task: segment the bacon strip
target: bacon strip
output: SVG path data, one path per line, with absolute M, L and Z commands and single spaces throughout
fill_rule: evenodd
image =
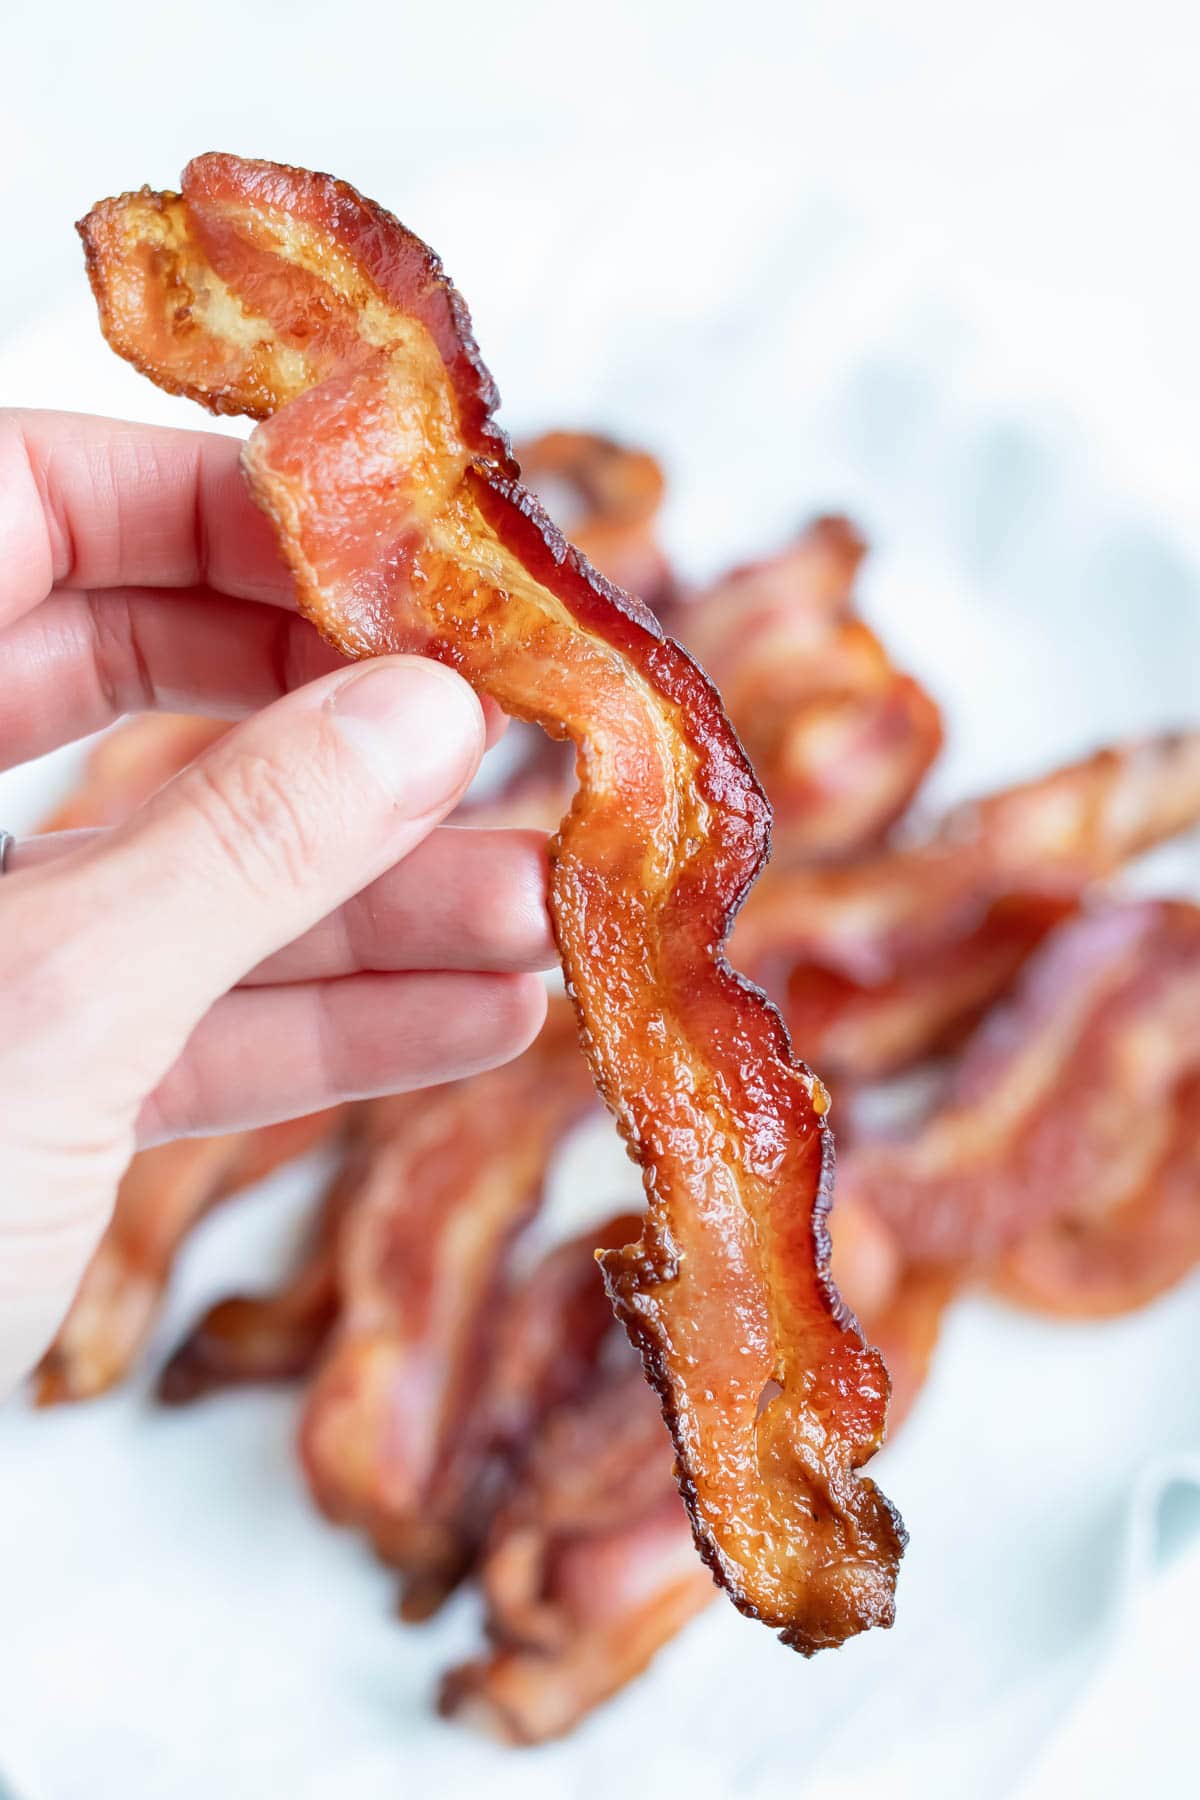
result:
M 807 1653 L 890 1619 L 903 1532 L 895 1513 L 858 1469 L 883 1439 L 888 1384 L 879 1358 L 867 1349 L 829 1280 L 824 1214 L 832 1170 L 824 1091 L 792 1056 L 779 1016 L 722 959 L 729 922 L 766 857 L 769 810 L 711 685 L 641 604 L 613 588 L 565 543 L 527 491 L 492 416 L 496 392 L 477 354 L 464 307 L 426 246 L 342 182 L 275 165 L 207 155 L 187 167 L 182 196 L 141 193 L 100 204 L 81 226 L 107 339 L 160 384 L 214 408 L 265 418 L 244 451 L 251 491 L 275 523 L 303 611 L 348 655 L 421 649 L 450 663 L 509 712 L 576 742 L 581 790 L 552 851 L 551 905 L 565 973 L 595 1080 L 645 1174 L 649 1206 L 643 1239 L 602 1259 L 609 1291 L 665 1407 L 698 1547 L 737 1605 Z M 373 1517 L 369 1467 L 357 1495 Z
M 311 1372 L 338 1318 L 339 1306 L 336 1278 L 336 1249 L 341 1222 L 361 1188 L 371 1132 L 363 1130 L 362 1117 L 373 1109 L 359 1107 L 354 1142 L 318 1205 L 314 1228 L 296 1266 L 276 1290 L 265 1294 L 233 1295 L 209 1307 L 174 1351 L 160 1373 L 156 1395 L 165 1405 L 182 1406 L 227 1388 L 296 1381 Z
M 1129 1291 L 1143 1295 L 1178 1277 L 1200 1251 L 1200 1211 L 1189 1183 L 1200 1125 L 1194 1105 L 1200 1071 L 1200 908 L 1183 903 L 1138 902 L 1088 913 L 1057 931 L 1032 961 L 1011 1004 L 994 1012 L 976 1034 L 955 1074 L 947 1099 L 917 1131 L 904 1140 L 861 1147 L 846 1167 L 847 1191 L 890 1226 L 910 1261 L 985 1265 L 1015 1243 L 1022 1244 L 1016 1265 L 1054 1272 L 1046 1248 L 1074 1235 L 1085 1287 L 1087 1260 L 1098 1244 L 1097 1286 L 1121 1276 L 1105 1266 L 1104 1247 L 1144 1240 L 1128 1273 Z
M 494 1527 L 482 1571 L 492 1652 L 449 1672 L 442 1683 L 438 1709 L 512 1743 L 531 1744 L 562 1735 L 644 1669 L 658 1650 L 715 1596 L 711 1577 L 692 1552 L 690 1528 L 674 1480 L 670 1440 L 635 1366 L 624 1361 L 602 1372 L 588 1394 L 549 1416 L 519 1486 Z
M 1151 846 L 1200 822 L 1200 732 L 1173 734 L 1105 750 L 1047 776 L 956 809 L 927 842 L 873 856 L 842 868 L 769 870 L 738 921 L 732 952 L 771 992 L 786 992 L 789 1024 L 815 1064 L 828 1076 L 876 1077 L 900 1069 L 957 1037 L 1009 983 L 1047 933 L 1077 909 L 1088 887 Z
M 1006 1297 L 1024 1306 L 1064 1317 L 1090 1319 L 1116 1315 L 1146 1305 L 1188 1276 L 1200 1260 L 1200 1075 L 1183 1077 L 1163 1109 L 1168 1112 L 1157 1160 L 1148 1157 L 1147 1172 L 1095 1214 L 1087 1207 L 1088 1195 L 1072 1190 L 1064 1214 L 1024 1235 L 998 1264 L 993 1284 Z
M 464 1559 L 463 1505 L 479 1461 L 468 1429 L 482 1375 L 497 1350 L 498 1304 L 512 1243 L 538 1206 L 550 1152 L 586 1109 L 592 1094 L 569 1006 L 560 1001 L 533 1047 L 504 1068 L 426 1092 L 362 1161 L 357 1188 L 345 1199 L 335 1261 L 339 1309 L 337 1330 L 307 1398 L 301 1426 L 301 1454 L 316 1501 L 331 1520 L 362 1530 L 429 1606 L 461 1575 Z
M 674 581 L 668 560 L 657 541 L 653 527 L 666 490 L 661 466 L 652 455 L 589 432 L 555 430 L 519 444 L 516 451 L 525 483 L 583 555 L 610 581 L 658 609 L 673 595 Z
M 262 1180 L 276 1168 L 325 1142 L 340 1120 L 341 1110 L 335 1108 L 303 1119 L 214 1138 L 182 1140 L 141 1152 L 134 1158 L 119 1187 L 113 1218 L 90 1264 L 69 1313 L 35 1375 L 35 1399 L 40 1406 L 92 1398 L 119 1382 L 129 1371 L 155 1323 L 180 1246 L 198 1220 L 217 1203 Z
M 716 682 L 727 710 L 773 805 L 775 861 L 832 861 L 860 853 L 878 841 L 904 812 L 942 745 L 939 708 L 913 677 L 896 670 L 880 640 L 854 611 L 853 587 L 866 546 L 847 520 L 830 517 L 818 519 L 782 554 L 731 572 L 706 591 L 671 609 L 666 622 Z
M 511 1279 L 498 1302 L 490 1359 L 455 1446 L 455 1483 L 443 1489 L 443 1516 L 457 1537 L 457 1549 L 436 1568 L 408 1572 L 400 1612 L 407 1619 L 425 1619 L 440 1606 L 448 1591 L 447 1572 L 464 1572 L 476 1562 L 487 1532 L 527 1460 L 541 1422 L 558 1408 L 575 1403 L 594 1379 L 600 1358 L 614 1332 L 613 1316 L 596 1263 L 595 1245 L 616 1246 L 632 1240 L 640 1228 L 640 1217 L 621 1214 L 590 1232 L 551 1248 L 522 1278 Z
M 90 749 L 79 784 L 39 827 L 42 833 L 112 826 L 120 823 L 229 728 L 229 722 L 181 715 L 150 713 L 129 717 L 104 734 Z

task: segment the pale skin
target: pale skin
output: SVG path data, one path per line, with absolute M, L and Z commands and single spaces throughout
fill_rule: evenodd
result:
M 109 1217 L 119 1177 L 137 1146 L 297 1116 L 337 1101 L 440 1082 L 507 1060 L 536 1036 L 546 1005 L 538 970 L 552 963 L 543 838 L 535 832 L 440 829 L 503 723 L 452 671 L 413 656 L 346 665 L 293 610 L 289 578 L 237 471 L 238 442 L 210 433 L 159 430 L 70 415 L 0 412 L 0 768 L 11 767 L 133 711 L 156 708 L 238 718 L 238 726 L 118 829 L 18 841 L 0 885 L 0 1397 L 22 1379 L 52 1338 Z

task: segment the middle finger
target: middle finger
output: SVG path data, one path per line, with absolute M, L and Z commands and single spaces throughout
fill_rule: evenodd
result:
M 434 970 L 521 973 L 552 967 L 556 958 L 546 903 L 548 876 L 545 835 L 531 830 L 441 828 L 430 834 L 409 856 L 296 941 L 251 971 L 242 986 L 321 980 L 366 971 L 386 972 Z M 90 832 L 63 832 L 21 840 L 12 850 L 8 867 L 24 868 L 68 854 L 97 835 Z

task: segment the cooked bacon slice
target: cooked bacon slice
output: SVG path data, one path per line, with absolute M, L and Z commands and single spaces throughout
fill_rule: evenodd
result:
M 1130 1180 L 1124 1192 L 1096 1211 L 1089 1203 L 1093 1196 L 1073 1188 L 1063 1214 L 1025 1234 L 999 1263 L 994 1283 L 1003 1296 L 1034 1309 L 1065 1317 L 1088 1319 L 1115 1315 L 1141 1307 L 1176 1285 L 1200 1263 L 1200 1072 L 1183 1078 L 1162 1110 L 1170 1115 L 1162 1125 L 1158 1156 L 1149 1155 L 1143 1175 Z
M 524 1465 L 541 1422 L 557 1408 L 574 1403 L 594 1379 L 600 1358 L 614 1331 L 614 1319 L 596 1262 L 596 1245 L 615 1246 L 631 1241 L 640 1230 L 640 1216 L 622 1214 L 577 1238 L 555 1245 L 521 1278 L 511 1279 L 498 1304 L 491 1356 L 454 1447 L 453 1481 L 444 1483 L 439 1505 L 448 1530 L 457 1536 L 457 1547 L 434 1565 L 408 1570 L 400 1610 L 405 1619 L 425 1619 L 441 1605 L 455 1579 L 476 1561 L 489 1527 Z M 647 1405 L 654 1406 L 648 1390 L 644 1390 Z
M 706 591 L 670 610 L 666 622 L 712 677 L 774 809 L 775 861 L 829 861 L 860 853 L 878 841 L 907 807 L 942 745 L 939 708 L 913 677 L 896 670 L 880 640 L 854 611 L 853 584 L 866 547 L 848 521 L 833 517 L 817 519 L 790 548 L 771 558 L 731 572 Z
M 550 1153 L 590 1104 L 591 1091 L 570 1008 L 560 1001 L 533 1046 L 508 1066 L 425 1092 L 363 1160 L 358 1188 L 346 1200 L 337 1246 L 338 1326 L 307 1397 L 301 1429 L 301 1453 L 315 1497 L 328 1517 L 366 1532 L 382 1557 L 400 1569 L 414 1590 L 428 1597 L 446 1590 L 460 1574 L 464 1552 L 462 1497 L 478 1461 L 466 1432 L 484 1371 L 496 1353 L 500 1294 L 513 1241 L 539 1204 Z
M 884 1359 L 891 1383 L 890 1431 L 893 1435 L 907 1419 L 928 1376 L 948 1306 L 962 1288 L 962 1271 L 955 1265 L 914 1264 L 903 1267 L 893 1292 L 875 1313 L 862 1315 L 863 1330 Z
M 530 1456 L 493 1520 L 480 1570 L 492 1647 L 486 1655 L 450 1671 L 441 1685 L 440 1710 L 509 1742 L 529 1745 L 567 1732 L 637 1675 L 715 1594 L 710 1580 L 690 1555 L 690 1530 L 673 1481 L 670 1446 L 650 1397 L 623 1356 L 600 1359 L 592 1333 L 600 1322 L 588 1311 L 585 1358 L 570 1357 L 574 1392 L 531 1406 L 538 1389 L 520 1355 L 513 1390 L 521 1429 L 512 1436 L 521 1445 L 532 1417 L 541 1420 Z M 871 1338 L 887 1355 L 893 1384 L 890 1426 L 907 1414 L 924 1380 L 955 1275 L 945 1269 L 908 1270 L 890 1231 L 861 1207 L 839 1205 L 831 1216 L 834 1272 Z M 540 1335 L 549 1323 L 565 1349 L 578 1343 L 555 1322 L 544 1298 L 562 1283 L 577 1284 L 579 1302 L 589 1299 L 584 1239 L 559 1245 L 527 1281 L 528 1302 L 536 1308 Z M 634 1221 L 616 1220 L 603 1234 L 616 1242 Z
M 1048 931 L 1076 910 L 1088 886 L 1155 844 L 1200 822 L 1200 732 L 1173 734 L 1100 751 L 1084 761 L 957 809 L 926 842 L 863 859 L 841 868 L 769 870 L 738 921 L 732 953 L 755 978 L 782 995 L 794 1036 L 824 1075 L 866 1078 L 896 1071 L 953 1040 L 1003 991 Z
M 840 1164 L 840 1192 L 830 1220 L 833 1272 L 841 1293 L 854 1310 L 869 1342 L 882 1354 L 890 1378 L 889 1439 L 893 1437 L 909 1413 L 927 1377 L 947 1306 L 962 1286 L 963 1272 L 957 1265 L 922 1265 L 908 1262 L 896 1235 L 865 1203 L 856 1188 L 854 1151 Z
M 770 812 L 712 686 L 641 604 L 611 587 L 561 537 L 526 490 L 492 415 L 496 394 L 472 340 L 465 308 L 430 251 L 386 213 L 330 177 L 212 154 L 188 165 L 181 196 L 141 193 L 100 204 L 81 227 L 108 341 L 162 385 L 212 407 L 265 418 L 243 453 L 252 493 L 275 523 L 303 611 L 348 655 L 423 650 L 452 664 L 505 709 L 576 743 L 581 788 L 552 851 L 551 909 L 593 1076 L 644 1171 L 650 1208 L 641 1243 L 604 1255 L 608 1288 L 664 1404 L 698 1546 L 736 1603 L 808 1653 L 890 1619 L 903 1533 L 894 1511 L 857 1470 L 882 1441 L 888 1384 L 831 1285 L 823 1218 L 832 1170 L 824 1091 L 792 1056 L 779 1015 L 726 965 L 721 950 L 732 916 L 766 858 Z M 342 1493 L 352 1442 L 308 1438 L 313 1464 L 340 1469 L 334 1505 L 379 1524 L 372 1450 Z M 346 1386 L 370 1413 L 389 1386 L 390 1358 L 364 1351 Z
M 80 782 L 39 828 L 43 833 L 117 825 L 228 729 L 228 721 L 169 714 L 148 713 L 127 718 L 102 736 L 89 752 Z
M 336 1321 L 339 1307 L 336 1279 L 336 1248 L 341 1221 L 362 1184 L 364 1162 L 373 1143 L 372 1132 L 363 1128 L 363 1116 L 379 1109 L 379 1102 L 358 1108 L 347 1155 L 319 1202 L 313 1228 L 299 1260 L 276 1290 L 261 1294 L 235 1294 L 211 1306 L 174 1351 L 160 1373 L 157 1392 L 162 1403 L 178 1407 L 230 1387 L 297 1381 L 312 1370 Z
M 89 1266 L 70 1311 L 34 1377 L 36 1403 L 45 1405 L 91 1398 L 115 1385 L 129 1371 L 155 1323 L 178 1251 L 194 1224 L 220 1201 L 264 1179 L 274 1169 L 323 1143 L 339 1124 L 342 1110 L 336 1108 L 298 1120 L 220 1137 L 182 1140 L 138 1153 L 120 1183 L 113 1217 Z
M 645 1668 L 659 1649 L 714 1597 L 713 1579 L 693 1555 L 689 1523 L 675 1483 L 670 1439 L 634 1364 L 623 1359 L 601 1373 L 588 1394 L 549 1416 L 516 1492 L 494 1527 L 482 1571 L 492 1649 L 486 1657 L 450 1671 L 442 1685 L 438 1708 L 512 1743 L 532 1744 L 563 1734 Z
M 670 565 L 655 536 L 654 527 L 666 488 L 661 467 L 652 455 L 590 432 L 555 430 L 517 445 L 516 452 L 525 485 L 536 494 L 561 530 L 606 578 L 657 609 L 670 597 L 674 586 Z
M 899 1141 L 860 1147 L 845 1169 L 849 1193 L 889 1225 L 910 1262 L 983 1264 L 1035 1232 L 1029 1259 L 1035 1268 L 1045 1253 L 1047 1227 L 1054 1242 L 1076 1233 L 1083 1262 L 1099 1246 L 1095 1275 L 1104 1278 L 1103 1249 L 1119 1240 L 1143 1240 L 1128 1277 L 1135 1292 L 1153 1269 L 1149 1292 L 1182 1273 L 1200 1247 L 1194 1202 L 1188 1203 L 1189 1174 L 1195 1166 L 1196 1085 L 1200 1070 L 1200 908 L 1181 902 L 1136 902 L 1086 913 L 1054 934 L 1032 960 L 1011 1003 L 993 1012 L 975 1036 L 956 1071 L 946 1100 L 914 1133 Z

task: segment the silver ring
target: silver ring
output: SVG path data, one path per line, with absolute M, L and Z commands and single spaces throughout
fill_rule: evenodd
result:
M 0 876 L 5 872 L 10 851 L 15 841 L 13 834 L 0 828 Z

